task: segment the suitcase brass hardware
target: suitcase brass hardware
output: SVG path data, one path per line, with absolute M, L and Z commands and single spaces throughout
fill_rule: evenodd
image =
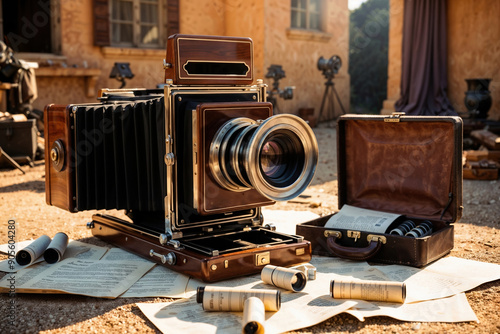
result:
M 229 264 L 228 260 L 224 260 L 224 268 L 228 268 Z
M 338 231 L 325 230 L 324 232 L 324 236 L 328 238 L 328 237 L 333 236 L 334 236 L 339 239 L 342 237 L 342 233 Z
M 381 244 L 386 244 L 386 238 L 385 236 L 375 235 L 371 235 L 371 234 L 367 236 L 367 237 L 368 242 L 375 241 L 379 241 L 383 243 Z
M 356 242 L 359 237 L 361 236 L 361 232 L 359 231 L 349 231 L 348 229 L 347 233 L 347 237 L 352 238 L 354 238 L 354 242 Z
M 255 255 L 255 265 L 258 266 L 266 265 L 270 263 L 270 252 L 263 252 L 265 253 L 260 253 Z
M 299 248 L 294 252 L 296 252 L 296 256 L 299 256 L 305 254 L 305 249 L 303 248 Z
M 404 116 L 406 114 L 403 112 L 393 112 L 391 115 L 385 118 L 384 117 L 384 122 L 400 122 L 400 116 Z
M 217 265 L 216 264 L 212 264 L 210 268 L 212 271 L 216 271 L 217 269 Z

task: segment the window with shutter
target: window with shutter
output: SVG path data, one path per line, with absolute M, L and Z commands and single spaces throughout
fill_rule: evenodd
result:
M 94 0 L 94 30 L 95 44 L 102 46 L 132 47 L 145 48 L 164 48 L 168 35 L 178 32 L 179 20 L 179 5 L 178 0 Z
M 0 0 L 0 35 L 5 42 L 17 53 L 60 53 L 59 19 L 58 2 L 54 0 L 26 0 L 22 1 Z
M 295 28 L 315 30 L 321 31 L 322 29 L 321 15 L 322 11 L 322 0 L 291 0 L 291 28 Z

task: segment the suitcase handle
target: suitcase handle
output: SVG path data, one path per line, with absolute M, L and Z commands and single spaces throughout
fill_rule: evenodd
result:
M 372 239 L 367 247 L 361 248 L 341 246 L 336 242 L 337 236 L 331 236 L 327 238 L 327 247 L 329 251 L 338 257 L 346 259 L 355 260 L 366 260 L 372 257 L 381 249 L 382 243 L 380 239 Z

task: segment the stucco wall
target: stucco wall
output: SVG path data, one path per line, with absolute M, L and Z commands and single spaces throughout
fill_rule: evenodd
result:
M 270 85 L 272 81 L 264 78 L 270 64 L 281 64 L 286 73 L 286 77 L 280 81 L 280 87 L 295 86 L 294 99 L 289 101 L 278 99 L 281 112 L 297 113 L 300 107 L 313 107 L 319 114 L 325 79 L 315 66 L 320 56 L 328 57 L 338 54 L 344 63 L 334 81 L 345 108 L 349 111 L 348 37 L 349 13 L 346 0 L 330 0 L 325 2 L 324 16 L 325 20 L 324 33 L 314 34 L 294 31 L 290 34 L 290 0 L 216 0 L 212 1 L 198 0 L 184 1 L 180 0 L 180 32 L 184 34 L 195 34 L 241 36 L 252 38 L 254 43 L 254 55 L 255 79 L 261 78 Z M 108 76 L 115 62 L 129 62 L 135 77 L 127 81 L 127 87 L 145 87 L 152 88 L 163 81 L 162 61 L 165 56 L 165 50 L 150 50 L 104 47 L 96 47 L 93 43 L 93 13 L 92 0 L 67 0 L 60 3 L 61 49 L 68 66 L 96 68 L 102 70 L 95 83 L 94 92 L 103 87 L 118 88 L 121 84 Z M 53 77 L 39 76 L 38 80 L 39 96 L 33 107 L 41 109 L 48 103 L 64 104 L 96 101 L 94 97 L 86 97 L 85 81 L 84 77 Z
M 93 43 L 93 13 L 92 0 L 69 0 L 61 2 L 60 9 L 61 41 L 62 55 L 66 57 L 66 65 L 70 67 L 75 66 L 82 68 L 85 62 L 88 67 L 101 69 L 101 73 L 95 84 L 95 95 L 100 88 L 118 88 L 121 84 L 116 80 L 108 77 L 115 62 L 129 62 L 135 77 L 127 81 L 127 87 L 145 87 L 152 88 L 163 81 L 163 71 L 162 62 L 165 57 L 165 50 L 142 50 L 96 47 Z M 38 97 L 34 104 L 35 108 L 43 109 L 46 104 L 53 103 L 61 104 L 91 102 L 96 102 L 96 98 L 86 96 L 85 83 L 85 77 L 43 77 L 37 77 Z
M 325 1 L 324 19 L 324 34 L 304 33 L 297 32 L 290 33 L 290 23 L 291 1 L 287 0 L 266 1 L 262 0 L 225 0 L 213 6 L 225 8 L 212 13 L 224 24 L 211 26 L 213 33 L 231 36 L 246 36 L 252 38 L 254 45 L 254 56 L 255 78 L 262 78 L 267 85 L 272 85 L 272 80 L 264 78 L 269 66 L 273 64 L 281 65 L 286 73 L 286 78 L 280 80 L 280 89 L 289 86 L 295 86 L 294 98 L 290 100 L 277 99 L 280 111 L 297 114 L 299 108 L 312 107 L 318 115 L 324 90 L 324 84 L 326 80 L 316 66 L 317 61 L 320 56 L 329 57 L 333 55 L 339 55 L 344 63 L 334 82 L 344 107 L 348 112 L 349 108 L 350 81 L 348 73 L 348 40 L 349 12 L 347 6 L 347 0 L 333 0 Z M 191 1 L 189 6 L 181 2 L 181 33 L 205 33 L 206 29 L 202 24 L 195 25 L 187 22 L 201 22 L 206 14 L 201 5 L 196 5 L 197 1 Z M 196 19 L 186 18 L 182 13 L 190 12 Z M 339 110 L 337 103 L 335 107 Z
M 463 0 L 448 1 L 448 77 L 449 97 L 455 109 L 461 112 L 467 111 L 463 101 L 467 87 L 465 79 L 470 78 L 491 78 L 490 88 L 493 104 L 489 112 L 489 119 L 500 120 L 500 1 L 492 0 L 477 0 L 473 1 Z
M 387 94 L 387 100 L 384 100 L 382 114 L 391 114 L 394 110 L 394 104 L 399 98 L 400 94 L 401 72 L 402 46 L 403 18 L 404 2 L 400 0 L 390 0 L 389 7 L 390 14 L 389 29 L 388 65 Z
M 295 86 L 294 99 L 285 101 L 281 98 L 278 103 L 281 112 L 297 113 L 299 108 L 314 108 L 317 116 L 319 115 L 326 80 L 317 68 L 317 62 L 320 56 L 327 58 L 337 54 L 342 60 L 342 67 L 334 79 L 335 86 L 346 112 L 349 112 L 350 77 L 348 73 L 349 23 L 349 13 L 346 0 L 332 0 L 324 2 L 323 15 L 324 23 L 323 34 L 302 32 L 290 30 L 291 10 L 291 1 L 285 0 L 267 2 L 265 17 L 266 26 L 265 41 L 265 58 L 264 65 L 266 73 L 268 67 L 273 64 L 281 64 L 286 73 L 286 77 L 280 81 L 280 87 Z M 337 112 L 341 110 L 335 98 L 335 108 Z M 269 85 L 272 81 L 265 80 Z M 323 116 L 327 115 L 326 109 Z
M 448 92 L 448 97 L 455 110 L 459 112 L 466 112 L 464 98 L 467 87 L 465 79 L 470 78 L 491 78 L 490 88 L 493 104 L 489 114 L 489 119 L 500 120 L 500 2 L 495 0 L 449 0 L 447 4 Z M 399 98 L 400 90 L 401 64 L 402 28 L 403 20 L 403 0 L 390 0 L 390 21 L 388 83 L 388 95 L 384 105 L 383 114 L 393 110 L 393 103 Z

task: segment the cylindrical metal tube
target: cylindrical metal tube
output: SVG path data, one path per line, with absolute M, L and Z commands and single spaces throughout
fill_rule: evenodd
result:
M 393 234 L 403 236 L 411 230 L 416 226 L 414 222 L 411 220 L 405 220 L 405 221 L 390 231 L 390 234 Z
M 62 232 L 58 232 L 53 238 L 48 247 L 44 252 L 43 256 L 46 262 L 52 264 L 60 261 L 67 247 L 68 243 L 68 236 Z
M 302 291 L 306 285 L 307 279 L 306 275 L 302 271 L 295 269 L 287 268 L 270 265 L 266 265 L 261 272 L 261 278 L 263 282 L 285 289 L 296 292 Z
M 242 334 L 264 334 L 265 332 L 264 326 L 265 320 L 265 308 L 263 302 L 257 297 L 250 297 L 244 301 L 243 319 Z
M 407 233 L 404 235 L 407 236 L 417 238 L 426 236 L 432 234 L 433 228 L 433 223 L 427 220 L 417 226 Z
M 46 235 L 42 235 L 26 247 L 16 253 L 16 260 L 19 265 L 26 265 L 30 264 L 43 254 L 43 253 L 51 242 L 51 238 Z
M 208 286 L 197 288 L 197 295 L 196 299 L 198 303 L 202 303 L 202 306 L 205 311 L 243 311 L 245 300 L 251 297 L 258 297 L 263 303 L 266 311 L 279 311 L 281 304 L 281 294 L 279 290 L 251 289 L 241 289 L 224 287 Z
M 387 302 L 404 303 L 406 296 L 406 283 L 385 281 L 352 281 L 332 280 L 330 284 L 330 293 L 333 298 L 344 299 L 355 299 L 379 301 Z

